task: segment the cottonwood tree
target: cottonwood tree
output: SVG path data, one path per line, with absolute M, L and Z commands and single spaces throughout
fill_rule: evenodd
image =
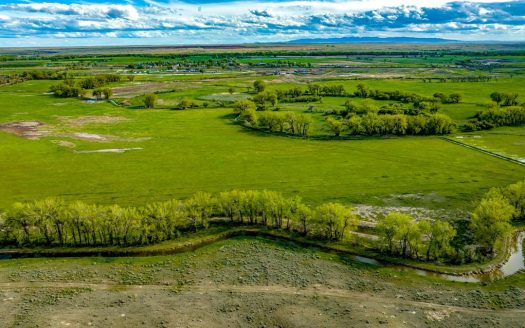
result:
M 392 212 L 380 220 L 377 225 L 377 229 L 384 244 L 386 243 L 389 253 L 394 253 L 396 244 L 399 243 L 399 253 L 404 256 L 407 253 L 409 245 L 409 239 L 413 237 L 413 228 L 409 226 L 415 226 L 415 220 L 409 215 L 397 212 Z
M 187 216 L 191 223 L 192 228 L 196 231 L 200 227 L 206 228 L 208 225 L 208 220 L 213 212 L 215 203 L 215 201 L 211 194 L 204 192 L 198 192 L 190 198 L 186 200 L 184 204 Z
M 256 93 L 260 93 L 264 91 L 266 88 L 266 82 L 262 80 L 257 80 L 253 82 L 253 87 Z
M 31 230 L 35 223 L 34 218 L 29 211 L 29 204 L 25 203 L 15 203 L 12 210 L 7 213 L 5 222 L 7 226 L 12 227 L 15 232 L 15 237 L 19 245 L 28 244 L 31 242 Z
M 417 223 L 424 238 L 426 246 L 425 255 L 427 261 L 434 259 L 438 259 L 450 253 L 451 249 L 450 243 L 456 235 L 456 231 L 447 221 L 437 220 L 433 222 L 429 220 L 422 220 Z
M 344 122 L 331 117 L 328 117 L 326 121 L 326 122 L 332 133 L 335 137 L 339 137 L 343 131 L 345 127 Z
M 502 189 L 501 192 L 504 198 L 515 208 L 514 219 L 519 220 L 525 220 L 525 180 L 519 182 L 515 184 L 510 185 Z
M 240 118 L 245 124 L 249 124 L 249 126 L 253 127 L 257 127 L 258 117 L 257 113 L 255 109 L 249 108 L 251 109 L 247 109 L 241 112 L 240 117 Z
M 304 137 L 308 137 L 310 133 L 313 120 L 312 119 L 310 115 L 306 115 L 300 114 L 302 115 L 297 115 L 295 119 L 295 131 L 300 135 Z
M 247 100 L 238 100 L 240 101 L 235 102 L 233 106 L 235 115 L 236 114 L 241 114 L 243 111 L 251 109 L 256 110 L 256 105 L 253 101 Z
M 357 220 L 355 216 L 351 215 L 351 210 L 340 203 L 328 203 L 319 206 L 316 210 L 316 214 L 317 222 L 322 225 L 323 236 L 330 240 L 339 240 L 343 239 L 349 230 L 355 230 L 357 224 Z
M 309 232 L 310 226 L 315 223 L 314 222 L 314 217 L 312 209 L 307 205 L 300 203 L 297 207 L 295 217 L 297 221 L 299 226 L 299 230 L 302 234 L 306 236 Z
M 515 212 L 515 208 L 506 200 L 502 196 L 491 195 L 491 197 L 482 199 L 472 214 L 470 225 L 470 227 L 478 244 L 485 249 L 488 254 L 493 254 L 494 250 L 499 244 L 508 234 L 512 228 L 510 224 L 510 221 Z
M 221 212 L 233 222 L 235 217 L 239 214 L 241 205 L 241 192 L 237 190 L 231 190 L 233 191 L 222 192 L 218 195 L 217 204 Z
M 355 96 L 365 98 L 369 95 L 369 89 L 366 85 L 362 84 L 358 84 L 357 86 L 357 90 L 354 93 Z
M 104 88 L 102 91 L 102 93 L 105 99 L 107 100 L 111 99 L 110 98 L 113 94 L 113 90 L 110 88 Z

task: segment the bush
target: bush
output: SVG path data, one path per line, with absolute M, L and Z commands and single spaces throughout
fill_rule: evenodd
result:
M 61 83 L 56 85 L 51 86 L 50 88 L 50 92 L 51 92 L 57 97 L 78 97 L 80 93 L 80 89 L 64 82 Z
M 145 108 L 151 109 L 154 108 L 156 103 L 157 97 L 155 94 L 148 94 L 145 96 L 144 103 Z
M 469 131 L 486 130 L 501 126 L 516 126 L 525 124 L 525 106 L 518 107 L 517 106 L 501 108 L 497 107 L 478 112 L 475 116 L 475 120 L 469 121 L 464 127 L 464 131 Z
M 246 110 L 252 109 L 255 110 L 256 108 L 256 106 L 254 102 L 249 100 L 240 100 L 236 102 L 235 102 L 233 106 L 235 115 L 236 114 L 240 114 Z

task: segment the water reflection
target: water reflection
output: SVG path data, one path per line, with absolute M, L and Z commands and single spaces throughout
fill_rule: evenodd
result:
M 475 283 L 476 282 L 491 282 L 506 277 L 510 276 L 519 272 L 525 270 L 525 259 L 523 251 L 523 244 L 525 237 L 525 232 L 521 232 L 518 236 L 511 250 L 511 254 L 507 260 L 499 269 L 486 273 L 482 273 L 466 275 L 456 275 L 436 273 L 420 269 L 411 268 L 403 266 L 392 266 L 401 271 L 411 272 L 421 276 L 445 279 L 450 281 Z M 354 256 L 354 260 L 364 263 L 375 265 L 381 265 L 381 263 L 376 260 L 360 256 Z

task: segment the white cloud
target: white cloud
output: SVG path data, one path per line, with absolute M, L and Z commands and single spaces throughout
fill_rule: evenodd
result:
M 159 40 L 163 38 L 196 42 L 203 41 L 219 43 L 234 43 L 248 41 L 277 41 L 308 37 L 341 36 L 354 34 L 387 36 L 391 33 L 415 33 L 436 36 L 440 33 L 452 33 L 472 37 L 473 31 L 479 31 L 483 37 L 489 37 L 492 33 L 500 38 L 506 30 L 510 38 L 520 38 L 516 31 L 525 26 L 525 18 L 514 14 L 506 8 L 507 4 L 521 3 L 525 9 L 525 0 L 487 0 L 452 2 L 444 0 L 420 0 L 416 2 L 404 0 L 368 0 L 286 1 L 224 2 L 204 4 L 191 4 L 179 1 L 173 1 L 167 4 L 146 0 L 147 5 L 139 5 L 130 0 L 125 4 L 101 4 L 91 0 L 80 0 L 76 3 L 70 4 L 47 2 L 42 3 L 20 2 L 13 0 L 4 0 L 0 7 L 0 38 L 18 35 L 30 37 L 90 38 L 145 38 Z M 508 3 L 498 7 L 499 2 Z
M 84 17 L 99 18 L 121 18 L 133 20 L 139 19 L 139 14 L 136 8 L 131 5 L 121 5 L 113 4 L 109 5 L 91 4 L 70 4 L 70 5 L 58 3 L 25 3 L 23 4 L 7 4 L 0 7 L 6 10 L 39 13 L 66 15 L 70 16 L 75 15 Z

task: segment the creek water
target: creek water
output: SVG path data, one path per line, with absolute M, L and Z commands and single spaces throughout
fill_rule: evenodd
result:
M 483 282 L 490 282 L 513 275 L 521 271 L 525 270 L 525 257 L 523 251 L 523 245 L 525 237 L 525 232 L 521 232 L 517 237 L 515 242 L 512 246 L 510 256 L 502 266 L 489 272 L 483 273 L 476 273 L 464 275 L 456 275 L 440 273 L 398 265 L 390 265 L 382 263 L 374 259 L 360 256 L 354 256 L 353 259 L 359 262 L 373 265 L 393 267 L 401 271 L 408 272 L 412 272 L 418 275 L 439 278 L 451 281 L 476 283 Z

